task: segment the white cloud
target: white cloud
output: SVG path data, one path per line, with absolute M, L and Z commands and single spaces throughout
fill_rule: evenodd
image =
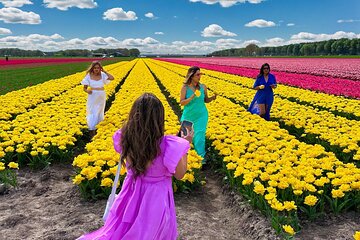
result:
M 74 39 L 69 39 L 71 40 L 67 41 L 68 44 L 75 45 L 83 45 L 84 44 L 84 40 L 82 40 L 79 38 L 72 38 Z
M 273 27 L 277 25 L 275 23 L 271 21 L 267 21 L 263 19 L 257 19 L 255 20 L 254 20 L 244 25 L 247 27 L 257 27 L 261 28 L 268 27 Z
M 25 36 L 7 36 L 0 39 L 0 46 L 3 48 L 17 48 L 30 50 L 55 51 L 69 49 L 90 49 L 92 50 L 100 48 L 138 48 L 142 54 L 205 54 L 224 49 L 245 47 L 250 44 L 255 44 L 262 47 L 267 46 L 274 46 L 287 45 L 292 43 L 305 42 L 311 42 L 336 38 L 348 37 L 349 38 L 360 38 L 360 34 L 356 34 L 351 32 L 337 32 L 333 34 L 317 34 L 300 32 L 289 39 L 285 39 L 277 37 L 266 39 L 263 43 L 257 40 L 247 40 L 243 41 L 232 38 L 221 38 L 214 41 L 175 41 L 168 43 L 159 41 L 151 37 L 139 38 L 117 39 L 111 36 L 105 37 L 96 36 L 85 39 L 76 38 L 70 39 L 64 39 L 61 35 L 57 34 L 50 35 L 32 34 Z
M 11 30 L 6 28 L 0 28 L 0 35 L 3 35 L 12 34 Z
M 211 24 L 203 30 L 201 35 L 204 37 L 220 37 L 224 36 L 231 37 L 237 36 L 237 34 L 227 31 L 226 31 L 220 26 L 216 24 Z
M 295 26 L 295 24 L 293 23 L 288 23 L 287 26 Z
M 50 38 L 55 40 L 58 39 L 63 39 L 65 38 L 58 34 L 54 34 L 50 36 Z
M 116 39 L 112 37 L 102 38 L 104 37 L 92 37 L 85 40 L 84 39 L 84 43 L 85 45 L 94 46 L 105 46 L 119 43 L 120 42 Z
M 149 12 L 150 13 L 146 13 L 145 16 L 146 17 L 152 19 L 156 19 L 159 17 L 156 17 L 153 13 Z
M 164 33 L 162 32 L 155 32 L 155 35 L 164 35 Z
M 84 43 L 84 41 L 78 38 L 73 38 L 75 39 L 72 39 L 68 41 L 67 42 L 67 43 L 75 45 L 83 45 Z
M 210 5 L 219 3 L 222 7 L 230 7 L 236 5 L 238 3 L 245 3 L 247 2 L 253 4 L 257 4 L 262 2 L 266 0 L 190 0 L 190 2 L 201 2 Z
M 301 32 L 297 34 L 291 36 L 291 38 L 289 42 L 288 40 L 289 45 L 291 43 L 310 42 L 323 41 L 333 39 L 349 38 L 350 39 L 356 38 L 360 38 L 360 34 L 358 34 L 351 32 L 338 31 L 333 34 L 315 34 L 307 32 Z
M 90 9 L 95 8 L 97 7 L 97 3 L 92 0 L 44 0 L 45 7 L 50 8 L 56 8 L 60 10 L 65 11 L 72 7 L 74 7 L 82 9 Z
M 341 19 L 336 22 L 338 23 L 348 23 L 359 22 L 360 20 L 358 20 L 350 19 L 346 20 Z
M 8 47 L 12 47 L 30 50 L 34 50 L 42 48 L 45 48 L 41 45 L 43 44 L 45 40 L 51 40 L 50 36 L 39 37 L 42 35 L 36 34 L 30 34 L 32 35 L 24 36 L 11 36 L 0 38 L 0 45 L 5 48 Z M 38 40 L 39 38 L 43 39 L 39 42 Z M 35 35 L 39 35 L 36 38 Z
M 40 15 L 37 14 L 33 12 L 26 12 L 21 10 L 17 8 L 9 7 L 11 8 L 1 8 L 0 11 L 0 20 L 4 21 L 6 23 L 11 23 L 30 24 L 40 24 L 41 22 Z
M 186 43 L 182 41 L 173 41 L 172 44 L 175 45 L 183 45 Z
M 93 37 L 85 39 L 81 39 L 77 38 L 65 40 L 61 39 L 52 39 L 56 36 L 56 34 L 48 36 L 37 34 L 33 34 L 26 36 L 11 36 L 0 38 L 0 45 L 5 48 L 15 47 L 17 48 L 30 50 L 55 51 L 69 49 L 90 49 L 92 50 L 100 48 L 138 48 L 143 53 L 180 54 L 189 54 L 208 53 L 217 50 L 227 42 L 228 45 L 232 40 L 225 41 L 220 40 L 217 44 L 209 41 L 193 41 L 189 42 L 177 41 L 167 44 L 150 37 L 142 38 L 132 38 L 120 40 L 112 37 Z
M 282 38 L 276 37 L 274 38 L 268 39 L 266 40 L 266 44 L 265 44 L 261 46 L 278 46 L 285 45 L 286 43 L 284 39 Z
M 107 38 L 99 37 L 93 37 L 85 39 L 73 38 L 75 39 L 65 40 L 61 35 L 57 34 L 49 35 L 32 34 L 25 36 L 12 36 L 0 38 L 0 45 L 5 48 L 14 47 L 22 49 L 31 50 L 54 51 L 70 49 L 97 49 L 101 47 L 112 48 L 121 48 L 126 46 L 122 42 L 112 37 L 105 37 Z
M 218 39 L 217 41 L 216 39 L 216 44 L 223 45 L 235 45 L 240 43 L 240 41 L 236 39 Z
M 128 12 L 125 11 L 121 8 L 114 8 L 110 9 L 105 12 L 104 11 L 104 15 L 103 19 L 107 20 L 116 21 L 133 21 L 137 19 L 136 13 L 132 11 L 128 11 Z
M 174 41 L 169 44 L 159 43 L 155 45 L 150 48 L 143 48 L 139 50 L 143 53 L 148 53 L 159 54 L 157 53 L 166 54 L 204 54 L 223 49 L 227 48 L 240 47 L 241 41 L 234 39 L 219 39 L 214 42 L 206 41 L 192 41 L 188 42 L 180 41 Z
M 247 40 L 243 42 L 241 47 L 245 47 L 251 44 L 255 44 L 259 46 L 261 43 L 260 41 L 256 40 Z
M 43 44 L 44 46 L 49 47 L 57 47 L 61 45 L 57 42 L 53 41 L 45 41 Z
M 176 53 L 176 49 L 178 49 L 177 52 L 181 54 L 186 54 L 184 53 L 191 54 L 195 54 L 200 52 L 204 53 L 205 52 L 209 52 L 214 50 L 215 48 L 214 49 L 215 44 L 211 42 L 207 41 L 199 41 L 183 42 L 183 44 L 180 44 L 181 41 L 176 41 L 175 40 L 176 44 L 170 45 L 167 46 L 168 50 L 168 52 L 175 53 Z
M 0 38 L 0 43 L 4 43 L 4 44 L 8 43 L 12 44 L 10 43 L 16 43 L 21 41 L 25 41 L 25 40 L 18 36 L 7 36 L 9 37 Z
M 27 36 L 27 38 L 29 41 L 36 42 L 40 42 L 50 40 L 57 40 L 64 39 L 61 35 L 57 34 L 54 34 L 50 36 L 38 34 L 31 34 Z
M 240 47 L 240 41 L 236 39 L 219 39 L 217 40 L 216 40 L 215 44 L 218 50 L 219 49 L 236 48 Z
M 136 38 L 137 39 L 132 38 L 126 39 L 122 41 L 123 44 L 127 46 L 134 47 L 138 47 L 157 44 L 160 43 L 156 40 L 150 37 L 148 37 L 144 39 Z
M 110 44 L 118 44 L 120 41 L 117 39 L 113 37 L 107 37 L 106 39 L 105 37 L 105 41 L 109 43 Z
M 22 7 L 23 5 L 32 4 L 34 4 L 29 0 L 0 0 L 0 4 L 1 3 L 6 7 Z
M 112 37 L 92 37 L 85 39 L 74 38 L 65 40 L 60 38 L 58 34 L 49 35 L 49 36 L 37 34 L 33 34 L 26 36 L 11 36 L 0 38 L 0 45 L 5 48 L 15 47 L 20 49 L 50 51 L 55 51 L 69 49 L 90 49 L 92 50 L 100 48 L 137 48 L 144 54 L 204 54 L 228 48 L 242 47 L 243 43 L 239 40 L 235 39 L 218 39 L 214 42 L 208 41 L 191 41 L 187 42 L 183 41 L 174 41 L 170 43 L 160 42 L 152 37 L 140 38 L 132 38 L 120 40 Z

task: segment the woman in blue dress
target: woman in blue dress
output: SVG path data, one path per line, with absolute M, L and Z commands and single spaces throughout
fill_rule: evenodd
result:
M 208 111 L 205 104 L 210 102 L 216 99 L 216 93 L 213 97 L 208 97 L 207 87 L 199 82 L 202 74 L 199 67 L 194 66 L 189 68 L 187 73 L 185 82 L 181 90 L 180 103 L 184 107 L 181 119 L 181 121 L 185 120 L 193 122 L 194 132 L 193 142 L 195 150 L 200 156 L 204 158 L 206 152 L 205 149 L 205 137 L 208 120 Z M 206 159 L 204 159 L 202 163 L 206 163 Z
M 270 112 L 274 99 L 274 95 L 273 91 L 277 86 L 276 79 L 274 75 L 270 73 L 270 67 L 268 63 L 266 63 L 261 66 L 260 73 L 257 77 L 253 87 L 257 91 L 252 102 L 249 107 L 248 111 L 254 114 L 258 114 L 259 115 L 266 120 L 270 120 Z

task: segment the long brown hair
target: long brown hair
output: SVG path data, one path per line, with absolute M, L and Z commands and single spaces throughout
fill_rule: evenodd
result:
M 122 128 L 121 146 L 122 150 L 121 163 L 125 165 L 125 159 L 129 160 L 130 166 L 134 172 L 136 177 L 144 173 L 149 164 L 161 153 L 160 142 L 164 134 L 164 108 L 160 100 L 152 93 L 144 93 L 135 101 L 132 107 L 127 120 Z
M 192 78 L 199 69 L 200 71 L 200 68 L 196 66 L 193 66 L 188 69 L 188 70 L 184 84 L 189 85 L 191 84 Z M 199 87 L 199 83 L 196 87 L 197 88 Z
M 88 68 L 86 72 L 88 74 L 93 73 L 94 70 L 93 70 L 96 65 L 100 66 L 101 69 L 102 67 L 102 66 L 100 62 L 98 61 L 93 61 L 89 67 Z
M 269 69 L 269 74 L 270 72 L 270 65 L 268 63 L 264 63 L 261 67 L 260 69 L 260 73 L 259 73 L 258 77 L 260 77 L 264 75 L 264 67 L 268 67 Z

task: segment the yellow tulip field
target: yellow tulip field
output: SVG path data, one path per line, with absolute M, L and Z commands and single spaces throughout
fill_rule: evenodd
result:
M 275 98 L 271 113 L 271 121 L 267 121 L 246 111 L 255 93 L 252 87 L 255 79 L 213 70 L 201 69 L 202 75 L 201 82 L 207 86 L 209 96 L 217 95 L 216 100 L 206 105 L 209 112 L 209 120 L 206 134 L 207 148 L 210 153 L 210 164 L 219 172 L 231 189 L 245 198 L 249 204 L 266 216 L 279 236 L 289 239 L 302 229 L 301 219 L 314 220 L 326 214 L 336 214 L 352 211 L 360 212 L 360 100 L 327 94 L 281 84 L 274 90 Z M 165 134 L 176 135 L 179 130 L 181 113 L 180 98 L 180 90 L 183 84 L 189 66 L 152 59 L 134 59 L 105 66 L 105 70 L 112 74 L 115 80 L 105 87 L 107 99 L 105 118 L 97 127 L 97 133 L 91 140 L 88 135 L 86 120 L 86 96 L 80 84 L 86 72 L 81 72 L 33 86 L 10 92 L 0 96 L 0 183 L 16 186 L 16 171 L 22 168 L 41 169 L 57 162 L 65 162 L 73 166 L 75 174 L 70 178 L 84 199 L 104 199 L 110 194 L 119 161 L 119 154 L 115 152 L 112 137 L 126 119 L 133 103 L 142 93 L 151 92 L 161 100 L 165 109 Z M 203 187 L 206 182 L 201 169 L 201 158 L 192 147 L 188 156 L 187 172 L 182 180 L 173 180 L 174 192 L 189 192 Z M 126 169 L 122 167 L 119 188 L 126 174 Z

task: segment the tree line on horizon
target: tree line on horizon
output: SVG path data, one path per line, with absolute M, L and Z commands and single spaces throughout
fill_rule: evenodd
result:
M 216 51 L 206 56 L 316 56 L 339 55 L 360 55 L 360 38 L 350 39 L 343 38 L 337 40 L 333 39 L 325 41 L 306 43 L 293 44 L 281 46 L 273 47 L 260 47 L 255 44 L 250 44 L 244 48 L 235 48 Z
M 17 48 L 2 48 L 0 51 L 0 56 L 24 57 L 94 57 L 94 56 L 98 57 L 105 56 L 110 57 L 108 56 L 119 57 L 137 57 L 140 55 L 140 51 L 136 48 L 129 49 L 125 48 L 113 49 L 104 49 L 102 48 L 94 50 L 80 49 L 76 49 L 64 50 L 52 52 L 45 52 L 38 50 L 25 50 Z
M 205 56 L 260 56 L 318 56 L 355 55 L 353 56 L 360 55 L 360 38 L 350 39 L 343 38 L 337 40 L 333 39 L 325 41 L 306 43 L 293 44 L 274 47 L 260 47 L 255 44 L 250 44 L 244 48 L 233 48 L 216 51 L 206 55 Z M 97 57 L 108 56 L 121 57 L 140 57 L 140 50 L 136 48 L 129 49 L 125 48 L 111 49 L 102 48 L 94 50 L 80 49 L 73 49 L 50 52 L 45 52 L 38 50 L 25 50 L 17 48 L 2 48 L 0 51 L 0 56 L 27 57 Z

